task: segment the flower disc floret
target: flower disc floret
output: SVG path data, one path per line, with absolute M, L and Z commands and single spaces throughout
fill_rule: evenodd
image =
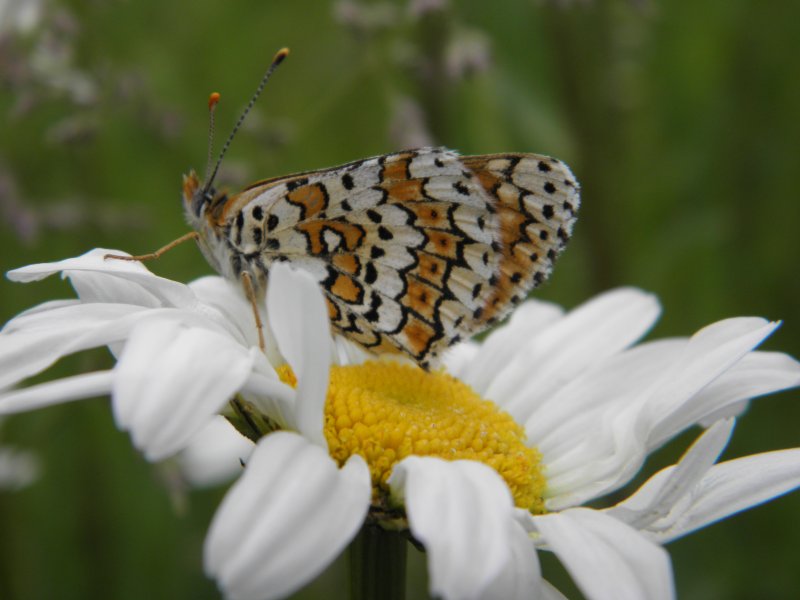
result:
M 358 365 L 332 367 L 326 404 L 324 432 L 331 456 L 341 464 L 354 454 L 362 456 L 369 464 L 375 496 L 389 494 L 387 481 L 395 464 L 409 456 L 433 456 L 448 460 L 474 460 L 487 464 L 500 474 L 509 486 L 517 506 L 536 512 L 543 512 L 542 495 L 545 481 L 540 468 L 541 457 L 537 450 L 526 446 L 523 428 L 493 403 L 482 398 L 464 383 L 443 372 L 427 372 L 415 366 L 388 361 L 373 361 Z

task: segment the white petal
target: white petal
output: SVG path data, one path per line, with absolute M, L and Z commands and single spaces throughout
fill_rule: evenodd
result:
M 504 600 L 528 600 L 539 597 L 556 598 L 560 595 L 556 590 L 556 595 L 548 594 L 547 588 L 552 588 L 542 581 L 540 567 L 535 547 L 532 541 L 520 524 L 513 520 L 509 520 L 507 525 L 510 529 L 509 538 L 511 557 L 499 576 L 494 579 L 480 597 L 486 600 L 492 600 L 500 598 Z
M 653 450 L 688 426 L 682 416 L 695 395 L 729 369 L 777 328 L 778 324 L 754 317 L 741 317 L 724 320 L 705 327 L 693 336 L 681 358 L 665 373 L 647 404 L 648 413 L 643 416 L 649 431 L 648 448 Z
M 121 276 L 118 271 L 109 272 L 93 270 L 82 270 L 64 271 L 63 277 L 68 278 L 78 296 L 83 303 L 124 303 L 149 308 L 157 308 L 167 306 L 174 307 L 176 303 L 169 301 L 170 292 L 184 288 L 183 284 L 160 278 L 146 270 L 141 264 L 124 262 L 127 264 L 136 264 L 142 269 L 142 273 L 136 272 L 137 278 L 133 280 L 126 276 Z M 178 306 L 183 306 L 189 303 L 190 297 L 183 298 L 179 296 Z M 166 297 L 160 288 L 165 288 Z M 183 294 L 186 290 L 182 290 L 177 294 Z
M 327 392 L 332 349 L 328 316 L 321 290 L 311 275 L 306 272 L 292 269 L 278 262 L 271 268 L 267 296 L 267 302 L 270 325 L 276 337 L 280 349 L 293 369 L 298 381 L 297 392 L 296 418 L 300 433 L 326 449 L 327 443 L 323 435 L 324 405 Z
M 647 427 L 640 415 L 652 388 L 666 368 L 680 357 L 687 344 L 687 340 L 662 340 L 637 346 L 599 363 L 597 367 L 560 390 L 525 424 L 529 441 L 541 451 L 547 471 L 547 509 L 557 510 L 582 504 L 588 500 L 607 493 L 623 485 L 639 471 L 646 457 Z
M 476 362 L 476 358 L 482 349 L 482 345 L 469 340 L 456 344 L 447 350 L 443 356 L 442 363 L 448 372 L 453 376 L 466 382 L 469 377 L 474 374 L 480 365 Z
M 643 529 L 655 521 L 668 515 L 672 510 L 698 483 L 706 474 L 718 458 L 728 443 L 735 423 L 733 419 L 727 419 L 716 423 L 698 438 L 675 466 L 663 470 L 652 477 L 632 496 L 620 504 L 606 511 L 609 515 L 619 519 L 637 529 Z
M 729 418 L 737 418 L 743 415 L 748 410 L 750 403 L 750 399 L 734 402 L 727 402 L 720 408 L 711 412 L 705 416 L 698 419 L 697 424 L 703 428 L 707 428 L 717 421 Z
M 46 369 L 62 357 L 83 350 L 115 343 L 125 338 L 130 328 L 143 313 L 141 308 L 125 305 L 103 304 L 88 305 L 72 304 L 16 318 L 0 335 L 0 389 L 12 386 L 27 378 Z
M 249 375 L 253 361 L 249 351 L 222 334 L 199 328 L 186 328 L 172 320 L 160 319 L 147 319 L 135 328 L 116 367 L 113 394 L 113 407 L 118 426 L 124 430 L 130 430 L 134 444 L 151 460 L 162 459 L 180 450 L 241 387 Z
M 105 254 L 127 254 L 116 250 L 94 249 L 81 256 L 51 263 L 44 263 L 26 266 L 8 272 L 7 276 L 11 281 L 26 282 L 37 281 L 63 270 L 65 276 L 73 277 L 73 283 L 79 292 L 85 294 L 84 301 L 116 301 L 133 296 L 141 300 L 146 297 L 142 291 L 150 293 L 161 305 L 178 307 L 191 306 L 195 301 L 194 296 L 186 285 L 153 275 L 140 262 L 104 259 Z M 98 280 L 81 276 L 81 272 L 106 275 L 103 285 L 97 285 Z M 118 287 L 114 287 L 114 277 L 123 280 L 115 282 Z M 125 283 L 134 283 L 136 288 Z
M 529 438 L 542 451 L 548 471 L 548 509 L 554 510 L 577 505 L 618 488 L 630 480 L 641 467 L 649 451 L 682 429 L 711 414 L 729 399 L 735 401 L 740 398 L 724 380 L 726 370 L 736 370 L 744 355 L 776 327 L 756 317 L 724 321 L 705 328 L 687 342 L 682 340 L 665 340 L 639 346 L 612 358 L 599 368 L 588 373 L 560 391 L 525 425 Z M 774 358 L 756 362 L 744 362 L 745 375 L 749 374 L 754 385 L 742 388 L 745 392 L 770 390 L 792 381 L 794 365 L 778 364 Z M 695 410 L 694 401 L 700 397 L 701 408 Z M 733 381 L 743 384 L 743 377 L 734 377 Z M 702 395 L 706 389 L 710 390 L 706 400 Z
M 596 367 L 577 377 L 543 402 L 540 408 L 526 423 L 526 434 L 529 440 L 548 456 L 549 461 L 556 460 L 564 451 L 574 451 L 577 439 L 584 443 L 588 438 L 586 431 L 593 435 L 603 433 L 594 426 L 609 411 L 620 412 L 632 406 L 641 406 L 648 392 L 666 369 L 679 358 L 687 344 L 686 340 L 674 339 L 645 343 L 598 362 Z
M 394 495 L 404 502 L 411 532 L 425 547 L 427 552 L 431 595 L 444 597 L 450 600 L 481 597 L 512 560 L 511 547 L 513 502 L 507 486 L 500 476 L 491 468 L 481 463 L 472 461 L 445 461 L 439 458 L 411 456 L 396 465 L 388 481 Z
M 748 456 L 721 463 L 712 467 L 702 479 L 681 502 L 677 503 L 669 514 L 649 526 L 648 531 L 653 539 L 665 543 L 715 522 L 789 492 L 800 487 L 800 449 L 790 449 Z M 634 501 L 640 497 L 656 496 L 675 467 L 671 467 L 658 473 L 630 500 Z
M 24 266 L 7 272 L 7 278 L 12 281 L 26 283 L 40 280 L 67 269 L 76 269 L 83 268 L 101 270 L 115 269 L 119 271 L 140 272 L 143 267 L 141 264 L 128 261 L 112 261 L 119 264 L 115 265 L 110 261 L 104 261 L 103 256 L 109 253 L 128 255 L 123 252 L 96 248 L 82 255 L 50 263 L 40 263 Z
M 562 318 L 564 310 L 556 304 L 535 300 L 528 300 L 520 305 L 512 314 L 508 323 L 495 329 L 480 345 L 479 351 L 464 371 L 458 374 L 451 370 L 452 375 L 460 377 L 477 392 L 482 395 L 501 369 L 510 363 L 517 353 L 535 337 L 541 335 L 544 330 Z
M 669 557 L 665 550 L 647 539 L 629 526 L 600 512 L 589 509 L 577 508 L 532 518 L 544 541 L 565 566 L 586 598 L 593 600 L 627 600 L 666 599 L 674 597 L 674 585 Z
M 696 423 L 711 420 L 717 415 L 740 412 L 743 407 L 742 401 L 787 389 L 800 386 L 800 362 L 785 354 L 769 352 L 750 352 L 695 395 L 670 420 L 670 430 L 677 431 L 685 429 Z M 669 430 L 661 429 L 662 433 L 654 437 L 650 443 L 655 446 L 661 445 L 663 436 L 669 435 Z
M 113 376 L 112 371 L 100 371 L 60 379 L 18 390 L 10 391 L 0 395 L 0 414 L 10 414 L 29 411 L 56 404 L 108 395 L 111 391 Z
M 211 487 L 230 481 L 242 471 L 242 462 L 246 461 L 255 448 L 254 444 L 238 432 L 224 417 L 215 416 L 205 427 L 195 434 L 179 457 L 181 470 L 188 482 L 197 487 Z
M 270 378 L 258 373 L 251 373 L 240 390 L 245 399 L 277 423 L 284 429 L 297 430 L 298 428 L 295 413 L 296 393 L 294 389 L 280 381 L 277 377 Z
M 20 333 L 34 331 L 48 331 L 56 327 L 67 327 L 78 320 L 77 330 L 92 326 L 96 322 L 103 322 L 120 318 L 127 314 L 137 311 L 141 308 L 117 303 L 95 303 L 89 305 L 76 301 L 56 301 L 44 303 L 22 312 L 8 321 L 0 332 L 0 336 L 9 336 Z
M 63 299 L 47 301 L 33 307 L 27 309 L 10 319 L 0 330 L 1 333 L 8 333 L 15 329 L 14 324 L 27 318 L 35 315 L 39 313 L 45 313 L 54 310 L 70 306 L 76 306 L 81 304 L 80 300 L 74 299 Z
M 226 495 L 210 527 L 205 546 L 205 571 L 216 579 L 227 598 L 262 600 L 287 596 L 314 578 L 334 559 L 356 534 L 363 522 L 369 507 L 371 492 L 369 469 L 361 458 L 354 455 L 341 470 L 323 449 L 298 435 L 287 432 L 275 432 L 261 440 L 247 465 L 243 476 Z
M 223 277 L 215 276 L 206 276 L 192 282 L 188 285 L 198 298 L 199 302 L 197 309 L 208 313 L 209 318 L 225 322 L 228 329 L 235 333 L 235 338 L 244 345 L 257 347 L 259 343 L 257 330 L 251 304 L 245 297 L 241 287 L 233 284 Z M 282 362 L 277 346 L 268 326 L 263 330 L 265 342 L 265 353 L 271 363 L 277 365 Z M 263 307 L 259 307 L 262 322 L 266 322 L 266 314 Z
M 598 296 L 574 310 L 517 351 L 515 357 L 499 371 L 484 396 L 496 402 L 521 422 L 525 422 L 541 403 L 581 372 L 605 357 L 612 356 L 636 341 L 654 324 L 661 311 L 656 296 L 631 288 L 621 288 Z

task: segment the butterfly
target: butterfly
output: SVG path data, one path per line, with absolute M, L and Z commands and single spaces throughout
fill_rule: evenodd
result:
M 340 166 L 262 180 L 231 196 L 212 187 L 217 167 L 205 183 L 193 172 L 183 178 L 183 203 L 187 219 L 194 231 L 183 238 L 195 237 L 208 262 L 227 279 L 244 284 L 252 302 L 266 290 L 271 265 L 281 261 L 311 274 L 323 289 L 332 328 L 373 353 L 403 353 L 425 369 L 435 366 L 444 350 L 500 321 L 548 276 L 557 257 L 569 239 L 580 203 L 579 185 L 568 167 L 558 159 L 536 154 L 501 154 L 462 156 L 446 148 L 425 147 L 357 160 Z M 279 53 L 258 90 L 284 56 Z
M 195 173 L 184 177 L 183 198 L 188 221 L 198 233 L 201 250 L 216 271 L 237 282 L 245 271 L 260 291 L 267 286 L 270 266 L 279 260 L 313 275 L 324 290 L 331 324 L 338 332 L 373 352 L 401 352 L 427 368 L 451 345 L 496 323 L 547 277 L 558 254 L 569 239 L 579 204 L 579 187 L 569 168 L 557 159 L 533 154 L 503 154 L 463 157 L 445 148 L 421 148 L 355 161 L 341 166 L 260 181 L 231 196 L 203 189 Z

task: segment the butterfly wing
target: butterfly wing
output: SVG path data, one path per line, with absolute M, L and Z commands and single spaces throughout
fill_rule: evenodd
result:
M 227 203 L 227 239 L 253 270 L 266 274 L 272 261 L 286 261 L 313 274 L 324 288 L 332 325 L 344 335 L 375 352 L 403 352 L 424 366 L 432 364 L 444 349 L 501 319 L 548 275 L 554 260 L 569 237 L 579 203 L 578 186 L 568 168 L 555 159 L 529 154 L 511 154 L 463 157 L 445 149 L 425 148 L 357 161 L 336 168 L 265 181 L 250 187 Z

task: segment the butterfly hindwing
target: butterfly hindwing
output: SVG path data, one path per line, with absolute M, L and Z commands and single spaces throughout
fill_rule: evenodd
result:
M 423 148 L 357 161 L 339 167 L 259 182 L 227 200 L 218 226 L 233 251 L 265 280 L 273 261 L 285 261 L 312 274 L 325 290 L 332 324 L 340 333 L 374 351 L 400 351 L 427 367 L 453 342 L 471 336 L 507 314 L 515 304 L 548 275 L 553 262 L 570 235 L 579 201 L 578 185 L 568 168 L 556 159 L 530 154 L 508 154 L 462 157 L 444 148 Z

